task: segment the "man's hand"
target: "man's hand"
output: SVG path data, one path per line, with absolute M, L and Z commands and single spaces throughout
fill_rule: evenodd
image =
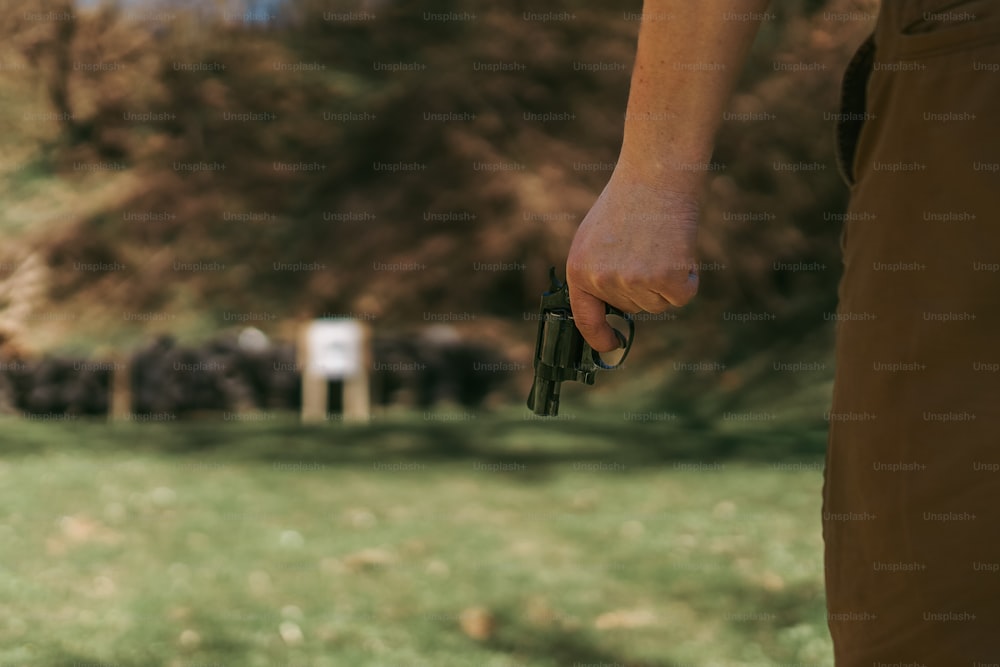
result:
M 620 165 L 578 229 L 569 252 L 566 275 L 575 323 L 586 341 L 598 352 L 608 352 L 621 346 L 605 316 L 605 302 L 629 313 L 660 313 L 672 306 L 683 306 L 697 293 L 698 279 L 695 246 L 698 216 L 698 203 L 695 196 L 658 188 L 649 184 L 648 180 Z
M 682 306 L 695 295 L 698 285 L 695 243 L 699 196 L 704 184 L 715 135 L 725 108 L 769 0 L 645 0 L 626 114 L 622 150 L 611 180 L 576 232 L 568 259 L 567 280 L 575 323 L 586 341 L 599 353 L 618 348 L 618 341 L 605 319 L 605 302 L 626 312 L 662 312 L 671 306 Z

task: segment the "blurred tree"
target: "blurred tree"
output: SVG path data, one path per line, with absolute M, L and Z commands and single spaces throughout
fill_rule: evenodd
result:
M 0 12 L 0 32 L 23 53 L 46 86 L 48 103 L 64 122 L 55 158 L 63 179 L 84 181 L 92 175 L 69 168 L 73 162 L 117 158 L 135 175 L 108 204 L 38 232 L 34 242 L 48 259 L 51 303 L 81 312 L 80 330 L 142 332 L 148 325 L 122 322 L 122 310 L 157 310 L 179 314 L 172 327 L 207 332 L 228 326 L 222 312 L 268 312 L 277 319 L 354 311 L 376 315 L 384 326 L 423 325 L 429 313 L 469 313 L 506 320 L 512 330 L 531 338 L 523 313 L 534 311 L 548 265 L 562 263 L 573 232 L 606 181 L 618 153 L 641 3 L 549 1 L 544 8 L 520 0 L 500 10 L 484 2 L 440 2 L 431 13 L 417 0 L 372 4 L 310 0 L 283 3 L 266 25 L 192 16 L 178 9 L 170 20 L 139 21 L 110 6 L 78 13 L 69 21 L 24 21 L 27 2 L 12 0 Z M 833 166 L 830 112 L 836 111 L 840 70 L 866 29 L 864 22 L 827 20 L 824 11 L 858 11 L 857 2 L 775 0 L 720 135 L 714 161 L 727 166 L 711 175 L 700 240 L 703 262 L 727 268 L 704 270 L 702 293 L 660 340 L 645 339 L 634 360 L 711 358 L 736 365 L 768 346 L 789 344 L 830 328 L 821 315 L 832 308 L 839 271 L 838 226 L 823 214 L 841 210 L 846 194 Z M 773 312 L 774 322 L 750 326 L 725 321 L 724 312 Z M 73 262 L 122 263 L 127 270 L 102 272 L 72 271 Z M 174 264 L 223 264 L 222 270 L 177 270 Z M 275 270 L 276 264 L 325 264 L 320 270 Z M 74 68 L 75 63 L 119 63 L 117 70 Z M 780 268 L 797 262 L 823 265 L 822 271 Z M 50 0 L 43 11 L 65 11 L 67 0 Z M 808 171 L 774 168 L 776 164 L 816 164 Z M 379 269 L 379 264 L 424 267 L 407 271 Z M 143 222 L 126 219 L 126 214 L 158 214 Z M 477 269 L 498 264 L 515 265 L 516 271 Z M 542 19 L 546 12 L 571 16 L 565 20 Z

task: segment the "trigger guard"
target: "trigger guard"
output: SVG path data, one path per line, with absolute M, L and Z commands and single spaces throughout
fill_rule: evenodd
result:
M 627 314 L 608 305 L 607 314 L 613 314 L 623 318 L 629 323 L 629 336 L 628 338 L 620 331 L 612 326 L 612 329 L 624 352 L 621 358 L 616 364 L 608 364 L 601 359 L 599 351 L 591 350 L 591 359 L 596 366 L 604 370 L 614 370 L 620 367 L 624 362 L 630 350 L 632 337 L 634 336 L 634 320 Z

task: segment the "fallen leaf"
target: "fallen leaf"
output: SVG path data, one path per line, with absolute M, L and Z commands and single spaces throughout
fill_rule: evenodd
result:
M 182 647 L 186 649 L 195 649 L 201 644 L 201 636 L 195 631 L 191 629 L 185 629 L 181 634 L 179 638 L 179 642 Z
M 496 618 L 490 610 L 481 606 L 476 606 L 467 608 L 461 612 L 459 619 L 460 625 L 464 633 L 471 638 L 477 640 L 486 640 L 493 636 L 496 629 Z
M 630 610 L 624 609 L 604 613 L 597 617 L 594 622 L 595 627 L 601 630 L 625 628 L 633 628 L 650 626 L 655 624 L 657 620 L 655 614 L 651 610 L 643 609 L 634 609 Z
M 342 561 L 346 567 L 356 572 L 359 571 L 389 565 L 395 561 L 395 557 L 389 551 L 379 548 L 368 548 L 343 557 Z
M 300 628 L 296 623 L 289 621 L 285 621 L 280 624 L 279 629 L 279 633 L 282 639 L 287 645 L 292 646 L 301 644 L 304 640 L 304 636 Z

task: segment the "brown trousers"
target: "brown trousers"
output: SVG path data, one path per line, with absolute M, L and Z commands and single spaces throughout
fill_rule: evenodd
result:
M 884 0 L 867 63 L 863 49 L 845 81 L 845 114 L 863 115 L 863 125 L 844 123 L 838 148 L 852 187 L 843 239 L 844 273 L 839 289 L 835 381 L 823 491 L 823 527 L 828 617 L 838 667 L 918 666 L 953 667 L 1000 663 L 1000 0 Z M 860 99 L 864 109 L 850 109 L 850 101 Z

